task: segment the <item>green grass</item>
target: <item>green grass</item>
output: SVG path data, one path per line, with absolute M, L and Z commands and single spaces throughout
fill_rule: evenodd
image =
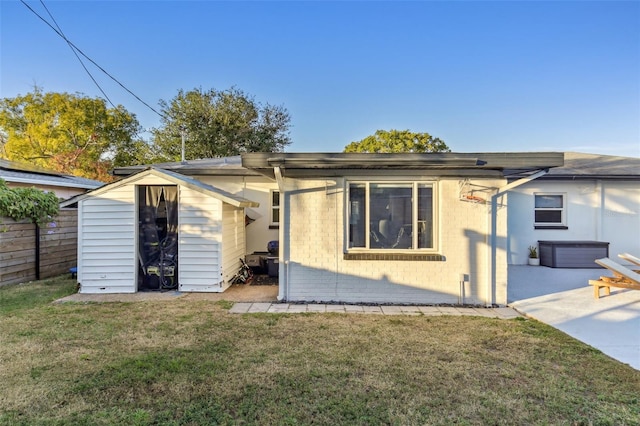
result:
M 50 304 L 51 299 L 74 291 L 72 280 L 61 279 L 0 289 L 0 425 L 88 425 L 313 424 L 451 424 L 472 425 L 499 424 L 636 425 L 640 423 L 640 373 L 539 322 L 523 319 L 507 321 L 472 317 L 393 317 L 351 314 L 273 314 L 229 315 L 229 303 L 180 300 L 157 302 L 90 304 Z
M 75 292 L 77 285 L 75 281 L 66 276 L 62 276 L 51 279 L 21 284 L 11 285 L 0 287 L 0 315 L 5 315 L 14 312 L 23 311 L 27 309 L 45 304 Z

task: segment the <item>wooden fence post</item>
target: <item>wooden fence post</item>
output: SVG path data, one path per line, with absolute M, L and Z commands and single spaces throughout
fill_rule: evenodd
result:
M 35 268 L 36 280 L 40 280 L 40 228 L 38 224 L 34 224 L 35 226 Z

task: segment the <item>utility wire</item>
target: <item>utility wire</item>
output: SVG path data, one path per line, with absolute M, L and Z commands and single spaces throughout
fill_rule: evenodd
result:
M 140 98 L 104 69 L 93 60 L 89 57 L 80 49 L 63 35 L 62 33 L 55 28 L 45 19 L 26 3 L 25 0 L 20 0 L 23 5 L 24 5 L 34 14 L 62 38 L 74 49 L 94 65 L 101 71 L 119 85 L 126 91 L 134 97 L 140 102 L 163 119 L 165 116 L 157 111 L 147 103 Z
M 82 60 L 72 45 L 68 40 L 64 34 L 62 30 L 53 16 L 45 4 L 43 0 L 40 0 L 40 2 L 44 8 L 55 25 L 59 32 L 67 42 L 70 48 L 80 63 L 85 71 L 109 103 L 114 109 L 116 108 L 111 100 L 87 68 Z

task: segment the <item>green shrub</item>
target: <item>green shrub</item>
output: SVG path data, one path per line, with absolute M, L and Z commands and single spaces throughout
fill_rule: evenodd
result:
M 47 222 L 52 217 L 58 214 L 59 210 L 59 201 L 54 192 L 47 192 L 34 188 L 9 188 L 4 180 L 0 179 L 0 217 L 4 216 L 18 221 L 26 219 L 33 223 L 40 225 Z

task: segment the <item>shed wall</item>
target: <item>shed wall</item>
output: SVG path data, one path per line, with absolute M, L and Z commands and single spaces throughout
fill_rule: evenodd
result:
M 246 245 L 244 217 L 244 209 L 235 207 L 228 204 L 223 204 L 223 224 L 222 239 L 223 243 L 222 248 L 224 289 L 230 286 L 230 281 L 240 266 L 240 258 L 244 258 Z
M 223 267 L 221 255 L 222 246 L 223 212 L 223 202 L 182 186 L 179 189 L 179 236 L 178 259 L 179 290 L 184 291 L 209 292 L 218 292 L 223 291 Z
M 199 176 L 198 179 L 208 184 L 253 201 L 259 202 L 260 206 L 245 209 L 246 214 L 254 221 L 246 227 L 247 234 L 245 254 L 250 254 L 257 251 L 266 251 L 268 242 L 274 240 L 278 240 L 278 228 L 270 226 L 270 190 L 278 190 L 277 183 L 266 178 L 249 176 L 240 177 L 218 176 Z
M 137 247 L 136 210 L 135 192 L 132 185 L 126 185 L 82 200 L 78 205 L 78 281 L 80 285 L 80 293 L 132 293 L 136 291 Z
M 176 185 L 158 176 L 149 175 L 142 178 L 82 200 L 79 204 L 79 224 L 80 236 L 78 246 L 79 259 L 78 280 L 81 284 L 81 293 L 129 293 L 137 291 L 136 273 L 137 269 L 137 240 L 136 185 Z M 228 261 L 227 273 L 235 273 L 239 257 L 244 256 L 244 214 L 242 208 L 236 208 L 195 190 L 179 185 L 178 242 L 178 278 L 180 291 L 219 292 L 224 290 L 223 266 L 225 261 L 222 256 L 225 240 L 230 248 L 227 255 Z M 226 233 L 223 238 L 223 230 L 227 225 Z

